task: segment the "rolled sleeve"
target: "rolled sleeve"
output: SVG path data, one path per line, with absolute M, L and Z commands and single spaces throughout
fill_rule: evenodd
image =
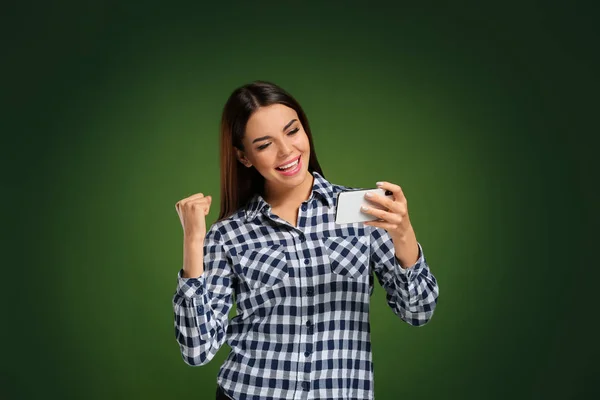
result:
M 403 269 L 397 257 L 394 257 L 395 264 L 394 266 L 394 270 L 397 274 L 397 276 L 401 281 L 410 282 L 414 280 L 425 266 L 425 259 L 423 255 L 423 251 L 420 243 L 417 242 L 419 253 L 417 261 L 411 266 Z
M 385 291 L 388 304 L 396 315 L 411 325 L 418 326 L 426 324 L 431 318 L 437 303 L 439 290 L 436 279 L 429 269 L 421 244 L 417 242 L 419 249 L 419 257 L 415 264 L 408 268 L 402 268 L 400 263 L 396 256 L 393 241 L 386 230 L 376 227 L 372 227 L 371 234 L 371 267 Z
M 205 238 L 204 245 L 203 274 L 196 278 L 183 278 L 183 269 L 178 270 L 176 291 L 173 297 L 173 304 L 175 335 L 180 347 L 182 356 L 185 362 L 190 365 L 204 365 L 210 361 L 225 341 L 229 312 L 232 307 L 232 296 L 233 288 L 231 263 L 226 254 L 218 231 L 212 227 Z
M 178 295 L 184 298 L 189 299 L 197 299 L 202 297 L 204 293 L 205 289 L 205 278 L 204 273 L 197 278 L 187 278 L 183 277 L 183 268 L 178 271 L 177 277 L 177 287 L 176 291 Z

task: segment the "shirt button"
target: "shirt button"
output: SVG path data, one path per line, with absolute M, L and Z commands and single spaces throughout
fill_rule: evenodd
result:
M 202 289 L 200 288 L 199 287 L 196 291 L 196 294 L 201 294 L 202 293 Z
M 309 389 L 309 382 L 304 381 L 303 383 L 302 381 L 302 386 L 303 390 L 308 391 Z
M 309 321 L 306 321 L 306 326 L 309 327 L 313 324 L 312 323 L 311 320 L 307 320 Z
M 203 306 L 197 306 L 197 311 L 198 315 L 200 315 L 204 314 L 204 310 Z
M 198 281 L 194 281 L 194 286 L 198 287 L 199 285 L 200 287 L 200 282 Z
M 314 293 L 314 289 L 312 287 L 308 287 L 310 288 L 307 288 L 306 293 L 307 295 L 312 296 Z
M 302 204 L 302 211 L 306 211 L 307 209 L 307 205 L 306 204 Z
M 304 352 L 305 357 L 309 357 L 310 356 L 310 352 L 306 351 L 307 352 Z
M 308 265 L 309 263 L 309 259 L 305 259 L 304 262 L 304 264 Z

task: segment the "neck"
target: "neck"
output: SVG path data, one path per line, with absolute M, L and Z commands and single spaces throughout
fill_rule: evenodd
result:
M 280 187 L 273 187 L 266 182 L 265 183 L 265 200 L 274 208 L 289 206 L 299 206 L 301 203 L 309 198 L 312 190 L 314 179 L 313 175 L 308 170 L 306 176 L 301 184 L 293 188 L 278 186 Z

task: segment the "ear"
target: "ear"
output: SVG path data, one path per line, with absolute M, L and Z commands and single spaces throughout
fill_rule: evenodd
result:
M 249 167 L 253 166 L 252 165 L 248 159 L 246 157 L 244 152 L 237 148 L 235 149 L 236 153 L 237 159 L 244 165 L 249 168 Z

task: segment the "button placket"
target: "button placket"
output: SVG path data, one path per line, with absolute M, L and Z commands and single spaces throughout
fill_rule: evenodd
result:
M 306 212 L 308 209 L 307 203 L 305 202 L 300 206 L 298 214 L 298 228 L 301 228 L 306 226 L 307 217 Z
M 299 276 L 299 295 L 298 299 L 299 305 L 299 309 L 302 310 L 298 317 L 302 319 L 303 329 L 299 338 L 298 349 L 301 357 L 304 356 L 303 373 L 298 377 L 303 391 L 310 391 L 311 370 L 312 370 L 311 350 L 314 346 L 313 330 L 314 304 L 314 291 L 312 279 L 311 262 L 310 257 L 306 256 L 305 251 L 307 238 L 305 233 L 298 229 L 299 232 L 294 241 L 298 264 L 302 266 Z

